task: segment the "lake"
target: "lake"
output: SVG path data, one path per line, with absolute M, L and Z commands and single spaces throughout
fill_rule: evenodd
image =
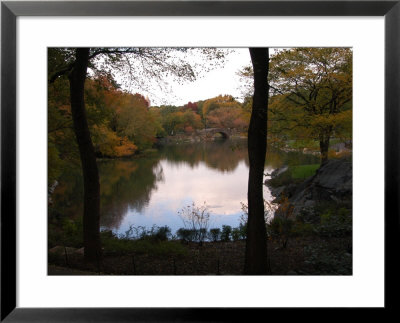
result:
M 211 215 L 209 228 L 219 228 L 223 225 L 238 227 L 242 213 L 242 204 L 247 202 L 248 161 L 246 140 L 215 140 L 217 141 L 182 144 L 170 144 L 162 146 L 151 154 L 130 159 L 108 160 L 99 160 L 101 196 L 101 230 L 110 230 L 122 236 L 131 226 L 151 228 L 153 225 L 170 227 L 173 233 L 184 225 L 178 213 L 184 207 L 193 203 L 197 206 L 207 205 Z M 65 172 L 53 194 L 51 209 L 72 218 L 82 215 L 83 199 L 83 183 L 78 166 Z M 320 162 L 318 157 L 295 152 L 276 151 L 269 149 L 265 166 L 265 173 L 269 173 L 275 169 L 284 165 L 314 164 Z M 268 188 L 264 186 L 264 198 L 269 201 L 272 199 Z

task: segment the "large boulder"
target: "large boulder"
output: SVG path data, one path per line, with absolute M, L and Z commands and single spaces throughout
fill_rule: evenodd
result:
M 318 204 L 326 202 L 345 203 L 351 203 L 352 197 L 352 161 L 349 159 L 334 159 L 329 160 L 318 169 L 315 175 L 296 185 L 292 184 L 282 188 L 276 188 L 270 192 L 277 198 L 276 200 L 278 203 L 281 196 L 287 196 L 290 204 L 293 205 L 293 216 L 297 216 L 303 208 L 311 208 Z M 276 213 L 279 215 L 279 208 Z M 279 196 L 275 194 L 279 192 Z

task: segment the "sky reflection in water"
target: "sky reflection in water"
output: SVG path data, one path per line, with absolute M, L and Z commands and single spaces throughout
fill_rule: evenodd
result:
M 199 207 L 205 202 L 209 208 L 211 215 L 209 228 L 225 225 L 238 226 L 241 213 L 241 202 L 247 203 L 248 160 L 246 140 L 232 141 L 232 140 L 162 146 L 155 154 L 128 159 L 108 160 L 99 160 L 101 199 L 101 229 L 109 229 L 120 235 L 124 235 L 131 225 L 135 227 L 143 226 L 149 229 L 154 225 L 171 227 L 172 233 L 185 225 L 177 212 L 193 202 Z M 83 215 L 83 183 L 80 168 L 66 170 L 52 197 L 53 203 L 51 207 L 59 213 L 73 219 Z M 296 153 L 287 153 L 268 149 L 265 172 L 269 173 L 274 169 L 285 164 L 299 164 L 316 163 L 317 157 Z M 268 201 L 272 200 L 268 188 L 264 187 L 264 198 Z
M 162 182 L 158 183 L 157 188 L 152 193 L 150 203 L 139 212 L 134 209 L 129 209 L 118 228 L 113 228 L 116 233 L 123 234 L 128 230 L 130 225 L 137 226 L 151 227 L 154 224 L 161 226 L 166 225 L 170 227 L 173 232 L 184 226 L 182 220 L 177 214 L 184 206 L 191 205 L 193 201 L 197 206 L 201 206 L 205 201 L 210 211 L 210 228 L 217 227 L 224 225 L 238 226 L 242 212 L 241 207 L 241 202 L 247 203 L 247 189 L 248 167 L 244 161 L 240 161 L 234 170 L 228 172 L 224 172 L 208 167 L 203 161 L 194 167 L 190 167 L 189 164 L 182 163 L 176 164 L 163 160 L 160 163 L 163 172 L 164 178 Z M 264 188 L 265 198 L 270 198 L 270 194 L 268 188 Z

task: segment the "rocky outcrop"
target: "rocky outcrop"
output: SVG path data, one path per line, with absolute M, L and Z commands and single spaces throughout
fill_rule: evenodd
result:
M 345 203 L 351 203 L 352 199 L 352 160 L 344 158 L 342 159 L 332 159 L 327 162 L 318 169 L 315 175 L 298 184 L 291 184 L 283 187 L 271 188 L 271 194 L 276 197 L 275 202 L 279 203 L 280 197 L 284 196 L 288 197 L 288 201 L 293 207 L 293 216 L 298 215 L 301 210 L 305 208 L 311 208 L 318 204 L 326 202 Z M 283 172 L 277 171 L 271 174 L 272 177 L 277 176 Z M 268 179 L 265 184 L 268 185 Z M 279 208 L 277 213 L 279 214 Z

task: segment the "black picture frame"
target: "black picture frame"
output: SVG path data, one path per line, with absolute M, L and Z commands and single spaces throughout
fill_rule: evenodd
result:
M 393 263 L 399 255 L 397 248 L 399 228 L 399 160 L 400 80 L 400 1 L 262 1 L 105 1 L 69 2 L 45 1 L 41 2 L 5 1 L 1 3 L 1 321 L 10 322 L 85 322 L 89 321 L 104 322 L 152 321 L 157 322 L 176 321 L 180 322 L 197 321 L 242 321 L 241 316 L 259 317 L 259 315 L 271 315 L 265 311 L 283 311 L 276 309 L 180 308 L 44 308 L 16 308 L 16 161 L 16 136 L 17 132 L 16 117 L 16 22 L 17 16 L 385 16 L 385 187 L 385 310 L 396 309 L 395 295 L 389 292 L 399 286 L 397 268 Z M 376 309 L 380 316 L 383 309 Z

